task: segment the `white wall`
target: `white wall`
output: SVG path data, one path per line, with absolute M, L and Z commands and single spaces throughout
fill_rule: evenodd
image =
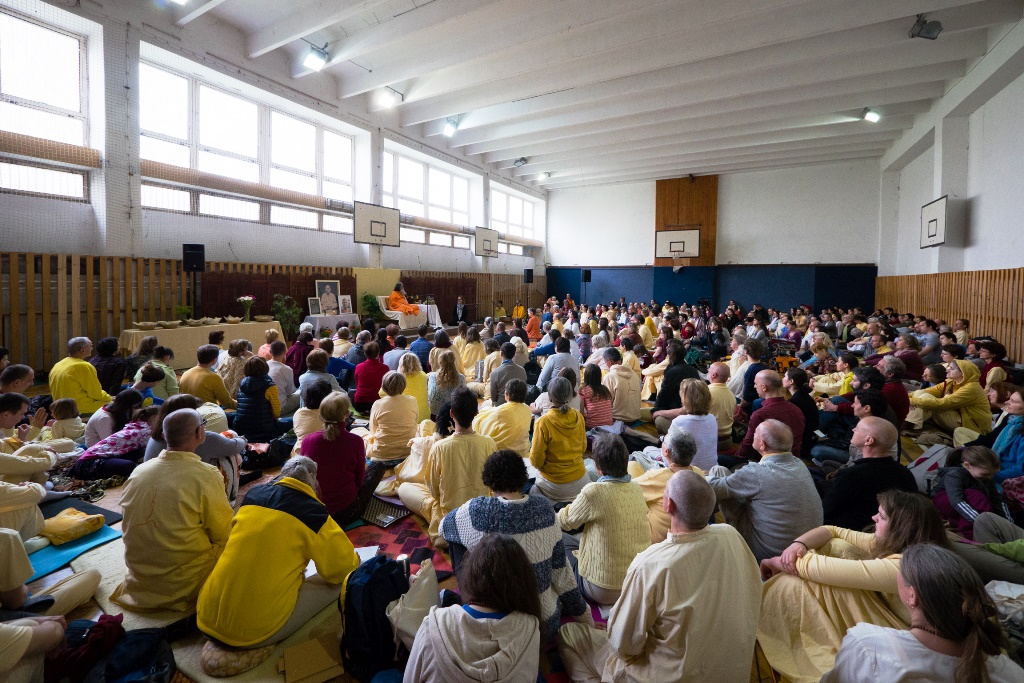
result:
M 997 269 L 1024 266 L 1024 159 L 1024 138 L 1021 134 L 1021 115 L 1024 110 L 1024 76 L 1020 76 L 969 117 L 970 127 L 968 169 L 968 182 L 971 210 L 963 266 L 965 270 Z
M 881 249 L 893 249 L 896 253 L 895 272 L 880 272 L 880 275 L 909 275 L 933 272 L 933 257 L 931 249 L 920 249 L 921 221 L 921 207 L 934 200 L 934 155 L 932 149 L 928 149 L 904 168 L 899 175 L 898 229 L 895 235 L 883 235 Z
M 878 243 L 879 164 L 875 159 L 834 164 L 725 175 L 719 178 L 716 263 L 720 264 L 821 263 L 876 263 Z
M 546 261 L 553 266 L 629 266 L 652 265 L 654 261 L 655 205 L 655 181 L 647 182 L 555 190 L 550 192 L 548 198 Z

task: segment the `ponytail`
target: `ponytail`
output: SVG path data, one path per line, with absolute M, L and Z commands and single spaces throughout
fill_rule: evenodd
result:
M 998 611 L 986 593 L 983 600 L 979 596 L 964 591 L 963 611 L 969 630 L 964 641 L 964 653 L 957 667 L 954 679 L 956 683 L 991 683 L 986 664 L 986 657 L 1000 655 L 1006 640 L 998 620 Z

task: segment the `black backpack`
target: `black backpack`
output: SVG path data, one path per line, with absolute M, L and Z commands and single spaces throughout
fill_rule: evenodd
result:
M 409 581 L 404 565 L 384 556 L 377 556 L 360 565 L 348 578 L 342 612 L 344 627 L 341 642 L 341 651 L 345 668 L 351 676 L 360 681 L 368 681 L 381 670 L 393 668 L 398 650 L 391 624 L 386 615 L 386 607 L 409 590 Z

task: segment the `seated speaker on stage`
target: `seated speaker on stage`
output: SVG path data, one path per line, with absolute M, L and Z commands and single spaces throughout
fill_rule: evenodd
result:
M 420 311 L 420 306 L 413 304 L 409 304 L 405 292 L 403 282 L 397 282 L 393 291 L 390 295 L 388 301 L 388 309 L 394 311 L 398 311 L 404 314 L 413 316 L 418 315 Z

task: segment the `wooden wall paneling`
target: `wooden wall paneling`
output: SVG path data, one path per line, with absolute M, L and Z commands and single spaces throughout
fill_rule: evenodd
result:
M 85 259 L 85 273 L 84 277 L 85 291 L 86 326 L 85 325 L 86 334 L 91 338 L 96 338 L 96 318 L 95 297 L 96 279 L 94 276 L 94 265 L 95 258 L 88 255 Z
M 120 259 L 114 258 L 110 260 L 110 274 L 111 308 L 110 321 L 107 330 L 109 334 L 113 334 L 114 329 L 121 329 L 120 314 L 122 304 L 121 287 L 121 269 Z
M 48 367 L 53 365 L 53 328 L 51 278 L 53 264 L 51 255 L 41 255 L 40 279 L 41 307 L 40 306 L 42 337 L 42 364 Z
M 692 181 L 689 177 L 656 181 L 656 203 L 655 232 L 668 230 L 691 229 L 687 226 L 699 226 L 700 234 L 700 257 L 684 259 L 682 265 L 715 265 L 715 256 L 717 232 L 717 211 L 718 175 L 696 176 Z M 675 262 L 670 258 L 655 258 L 655 266 L 672 266 Z
M 9 328 L 11 361 L 15 363 L 15 359 L 23 359 L 24 347 L 21 340 L 21 317 L 22 313 L 20 276 L 22 255 L 18 253 L 11 253 L 9 259 L 9 281 L 10 321 Z
M 26 304 L 26 344 L 28 364 L 34 368 L 39 367 L 38 362 L 41 357 L 41 347 L 38 341 L 37 328 L 38 330 L 35 275 L 36 271 L 36 262 L 34 254 L 26 254 L 25 296 Z
M 134 326 L 134 322 L 150 320 L 145 311 L 145 283 L 144 260 L 140 259 L 130 259 L 129 264 L 129 269 L 134 265 L 135 288 L 134 317 L 127 324 Z
M 86 328 L 82 323 L 82 275 L 81 271 L 83 266 L 82 257 L 78 255 L 71 255 L 69 259 L 69 276 L 71 314 L 70 327 L 73 332 L 72 336 L 86 335 Z
M 56 256 L 57 264 L 57 276 L 55 293 L 57 300 L 57 322 L 56 327 L 58 348 L 69 339 L 68 330 L 69 297 L 68 292 L 68 258 L 64 255 Z M 52 357 L 50 363 L 57 362 Z

